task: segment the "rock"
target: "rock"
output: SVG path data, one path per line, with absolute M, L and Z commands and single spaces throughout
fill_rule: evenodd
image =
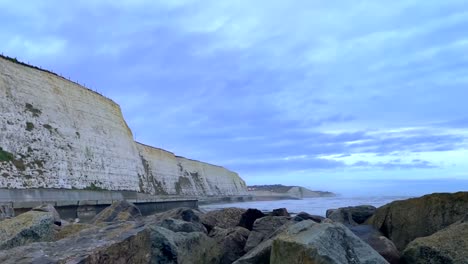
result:
M 3 250 L 28 244 L 33 242 L 44 241 L 51 241 L 54 237 L 55 232 L 54 229 L 54 215 L 50 212 L 29 211 L 25 213 L 21 214 L 14 218 L 4 220 L 0 222 L 0 250 Z
M 14 209 L 11 204 L 12 203 L 7 203 L 9 204 L 0 204 L 0 221 L 4 219 L 9 219 L 14 217 L 15 216 Z
M 326 263 L 342 264 L 351 263 L 355 264 L 360 263 L 389 263 L 368 245 L 356 236 L 347 228 L 343 225 L 339 223 L 330 224 L 328 223 L 319 224 L 310 220 L 306 220 L 293 225 L 274 239 L 271 250 L 271 257 L 270 264 L 276 264 L 315 263 L 328 264 Z
M 61 218 L 59 214 L 54 207 L 50 204 L 43 204 L 39 206 L 32 209 L 32 211 L 46 212 L 50 212 L 53 215 L 54 221 L 55 224 L 61 226 Z
M 98 264 L 127 263 L 148 263 L 151 255 L 151 245 L 149 233 L 144 226 L 131 222 L 123 222 L 114 224 L 107 223 L 104 227 L 97 227 L 81 231 L 79 236 L 71 236 L 55 242 L 32 243 L 32 244 L 4 251 L 0 251 L 0 263 L 5 264 L 47 263 L 75 263 Z
M 166 264 L 211 264 L 219 263 L 221 251 L 215 240 L 200 232 L 184 233 L 176 233 L 162 227 L 156 226 L 150 226 L 151 238 L 151 263 Z
M 430 236 L 418 238 L 410 243 L 403 252 L 402 259 L 404 263 L 424 264 L 429 263 L 429 264 L 462 263 L 468 263 L 468 216 L 463 220 L 453 224 L 446 228 L 433 234 Z
M 257 209 L 251 209 L 251 208 L 242 214 L 242 215 L 238 225 L 242 227 L 249 229 L 247 230 L 252 230 L 254 222 L 259 218 L 261 218 L 265 216 L 262 212 Z
M 225 229 L 232 228 L 238 225 L 241 218 L 242 214 L 246 212 L 246 209 L 236 208 L 224 208 L 222 209 L 208 212 L 200 216 L 201 221 L 209 231 L 215 227 L 215 226 L 220 227 Z
M 321 223 L 325 218 L 321 216 L 315 215 L 311 215 L 305 212 L 299 212 L 293 219 L 293 221 L 299 222 L 305 220 L 312 220 L 318 223 Z
M 400 264 L 400 254 L 394 243 L 384 236 L 379 231 L 375 230 L 372 226 L 368 225 L 360 225 L 358 226 L 350 227 L 350 230 L 357 236 L 361 239 L 368 244 L 382 256 L 391 264 Z
M 55 235 L 54 240 L 56 241 L 64 238 L 69 237 L 76 234 L 85 229 L 91 228 L 95 226 L 88 224 L 75 223 L 77 224 L 70 224 L 62 227 Z
M 267 217 L 260 218 L 256 220 L 251 231 L 245 246 L 245 251 L 248 252 L 254 248 L 262 242 L 271 238 L 272 234 L 280 227 L 284 225 L 289 222 L 289 217 L 281 216 L 265 216 Z
M 363 223 L 375 213 L 376 207 L 368 205 L 362 205 L 360 206 L 346 207 L 335 209 L 329 209 L 326 213 L 326 217 L 336 222 L 339 222 L 349 226 L 353 226 L 358 225 Z
M 248 252 L 234 263 L 239 264 L 270 264 L 270 256 L 272 243 L 274 238 L 289 227 L 289 224 L 284 224 L 277 229 L 274 233 L 270 235 L 270 239 L 265 240 Z
M 235 264 L 269 264 L 270 260 L 271 248 L 273 240 L 269 239 L 261 243 L 256 247 L 240 258 L 234 262 L 232 263 Z
M 271 216 L 283 216 L 290 217 L 290 215 L 286 208 L 277 208 L 279 209 L 274 209 L 270 215 Z
M 468 210 L 468 192 L 460 192 L 452 194 L 444 193 L 433 194 L 401 201 L 396 201 L 378 208 L 375 214 L 367 222 L 383 233 L 384 235 L 392 240 L 400 251 L 404 250 L 408 243 L 417 238 L 431 235 L 440 230 L 462 219 Z
M 195 232 L 202 232 L 206 234 L 207 232 L 206 228 L 200 223 L 196 223 L 184 221 L 179 219 L 167 218 L 169 219 L 164 219 L 160 224 L 160 226 L 170 230 L 174 232 L 188 232 L 186 233 Z
M 135 205 L 124 200 L 120 201 L 112 202 L 112 205 L 106 208 L 94 217 L 92 221 L 94 223 L 112 222 L 127 221 L 133 221 L 140 217 L 141 217 L 141 213 L 139 209 Z
M 217 244 L 221 246 L 221 251 L 220 264 L 231 264 L 245 254 L 244 248 L 248 237 L 251 232 L 247 229 L 242 227 L 238 227 L 226 229 L 215 227 L 210 234 L 217 243 Z
M 182 220 L 187 222 L 200 223 L 201 223 L 201 219 L 202 213 L 196 210 L 189 208 L 181 207 L 179 208 L 178 208 L 159 213 L 151 215 L 145 218 L 145 219 L 151 221 L 149 222 L 154 222 L 161 221 L 165 219 L 169 219 L 169 218 Z

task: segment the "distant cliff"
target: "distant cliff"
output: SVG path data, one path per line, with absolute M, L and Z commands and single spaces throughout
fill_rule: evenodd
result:
M 270 196 L 274 197 L 276 196 L 298 198 L 302 198 L 323 197 L 331 197 L 336 195 L 332 192 L 322 191 L 313 191 L 303 187 L 297 186 L 288 186 L 282 185 L 276 184 L 278 185 L 260 185 L 248 186 L 248 192 L 253 195 L 260 196 Z
M 124 190 L 163 195 L 197 195 L 201 196 L 220 195 L 246 195 L 246 183 L 235 173 L 221 167 L 176 156 L 169 152 L 134 142 L 132 132 L 127 125 L 123 117 L 119 106 L 115 102 L 79 85 L 47 71 L 19 63 L 13 59 L 0 57 L 0 188 L 23 189 L 32 188 L 86 189 L 91 190 Z

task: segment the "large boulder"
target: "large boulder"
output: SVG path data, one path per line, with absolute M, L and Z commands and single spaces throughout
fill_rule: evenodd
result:
M 112 205 L 106 208 L 97 215 L 96 215 L 92 221 L 94 223 L 114 222 L 125 221 L 133 221 L 141 217 L 141 213 L 139 209 L 133 204 L 124 200 L 120 201 L 112 202 Z
M 271 250 L 271 255 L 270 264 L 281 264 L 286 263 L 290 264 L 309 263 L 333 264 L 360 263 L 375 264 L 388 262 L 367 244 L 353 234 L 350 230 L 340 223 L 325 223 L 319 224 L 309 220 L 306 220 L 291 226 L 284 232 L 274 239 Z
M 305 212 L 301 212 L 294 216 L 293 221 L 299 222 L 301 221 L 308 220 L 312 220 L 318 223 L 321 223 L 324 219 L 325 221 L 325 217 L 320 216 L 316 215 L 311 215 Z
M 283 216 L 265 216 L 267 217 L 260 218 L 255 221 L 245 246 L 245 251 L 247 252 L 251 250 L 264 241 L 271 238 L 271 235 L 280 227 L 290 222 L 289 217 Z
M 219 246 L 214 239 L 209 237 L 205 234 L 200 232 L 184 233 L 177 233 L 158 226 L 150 226 L 151 240 L 151 263 L 166 264 L 211 264 L 219 263 L 221 252 Z
M 96 226 L 89 224 L 78 223 L 74 223 L 72 224 L 66 225 L 61 228 L 60 229 L 55 235 L 54 240 L 60 240 L 64 238 L 69 237 L 76 234 L 85 229 L 92 228 Z
M 382 256 L 391 264 L 400 264 L 400 254 L 398 250 L 392 241 L 387 238 L 376 229 L 369 225 L 360 225 L 351 227 L 350 226 L 350 230 L 357 236 L 361 239 L 368 244 Z
M 0 222 L 0 250 L 10 249 L 11 248 L 28 244 L 33 242 L 44 241 L 52 241 L 55 235 L 54 220 L 54 215 L 50 212 L 31 211 L 21 214 L 14 218 L 4 220 Z
M 51 213 L 52 214 L 54 219 L 54 223 L 58 225 L 61 225 L 61 218 L 59 214 L 54 207 L 50 204 L 43 204 L 41 205 L 36 207 L 32 209 L 32 211 L 47 212 Z
M 207 233 L 206 229 L 202 224 L 198 223 L 189 222 L 177 219 L 169 218 L 162 220 L 162 221 L 159 225 L 174 232 L 188 232 L 186 233 L 195 232 L 200 232 Z
M 243 213 L 240 220 L 238 225 L 242 227 L 249 229 L 247 230 L 252 230 L 254 222 L 256 220 L 265 216 L 265 214 L 261 212 L 261 211 L 257 209 L 253 209 L 249 208 L 246 212 Z
M 215 227 L 209 235 L 214 238 L 217 243 L 221 247 L 221 251 L 220 264 L 231 264 L 245 254 L 244 248 L 248 237 L 250 233 L 248 229 L 241 227 L 237 227 L 226 229 Z
M 358 225 L 363 223 L 375 213 L 376 207 L 369 205 L 362 205 L 360 206 L 345 207 L 336 209 L 329 209 L 326 213 L 326 217 L 334 221 L 335 222 L 339 222 L 344 224 L 348 226 L 353 226 Z
M 246 209 L 236 208 L 224 208 L 219 210 L 210 211 L 200 216 L 202 223 L 206 226 L 209 232 L 214 226 L 226 229 L 235 227 L 239 224 L 242 214 L 246 212 Z
M 249 251 L 239 259 L 233 263 L 236 264 L 269 264 L 270 262 L 271 249 L 274 238 L 280 234 L 288 228 L 291 224 L 285 224 L 281 226 L 276 230 L 269 236 L 270 238 L 262 242 L 254 248 Z
M 274 209 L 270 215 L 271 216 L 284 216 L 289 217 L 290 215 L 286 208 L 277 208 L 279 209 Z
M 5 264 L 48 263 L 75 263 L 98 264 L 127 263 L 149 263 L 151 254 L 151 245 L 149 232 L 142 226 L 133 222 L 123 222 L 115 224 L 107 224 L 103 227 L 97 227 L 81 231 L 78 235 L 73 236 L 54 242 L 33 243 L 27 246 L 23 246 L 8 250 L 0 251 L 0 263 Z
M 269 239 L 261 243 L 256 247 L 250 251 L 234 262 L 232 263 L 235 264 L 269 264 L 270 260 L 271 248 L 273 240 Z
M 406 200 L 393 202 L 377 209 L 376 213 L 366 222 L 371 224 L 394 242 L 398 249 L 401 251 L 413 240 L 419 237 L 429 236 L 442 229 L 462 219 L 468 210 L 468 192 L 459 192 L 454 194 L 442 193 L 428 195 L 418 198 L 414 198 Z
M 145 221 L 154 223 L 155 222 L 161 221 L 165 219 L 169 219 L 169 218 L 182 220 L 188 222 L 197 223 L 201 223 L 201 219 L 202 213 L 197 210 L 189 208 L 184 207 L 180 207 L 163 212 L 151 215 L 147 217 L 145 217 Z
M 411 242 L 406 248 L 403 253 L 402 260 L 403 258 L 403 263 L 426 264 L 445 264 L 468 263 L 468 214 L 462 221 L 455 223 L 444 229 L 430 236 L 418 238 Z

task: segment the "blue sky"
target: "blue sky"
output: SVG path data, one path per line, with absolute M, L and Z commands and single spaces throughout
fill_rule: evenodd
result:
M 0 52 L 58 73 L 101 93 L 120 104 L 136 140 L 172 151 L 180 155 L 221 165 L 238 172 L 250 184 L 282 183 L 345 193 L 394 194 L 421 194 L 430 192 L 468 190 L 468 105 L 468 7 L 465 1 L 448 0 L 352 1 L 320 1 L 312 0 L 278 1 L 216 0 L 130 1 L 0 1 Z

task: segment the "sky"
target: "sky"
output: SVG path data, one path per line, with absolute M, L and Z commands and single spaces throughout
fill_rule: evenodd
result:
M 327 190 L 342 194 L 407 195 L 468 190 L 468 6 L 465 0 L 397 0 L 393 1 L 359 0 L 328 1 L 308 0 L 222 0 L 178 0 L 156 1 L 146 0 L 100 1 L 0 1 L 0 53 L 55 72 L 109 97 L 118 103 L 137 141 L 169 150 L 179 155 L 220 165 L 237 172 L 249 184 L 273 184 L 300 185 L 316 190 Z

